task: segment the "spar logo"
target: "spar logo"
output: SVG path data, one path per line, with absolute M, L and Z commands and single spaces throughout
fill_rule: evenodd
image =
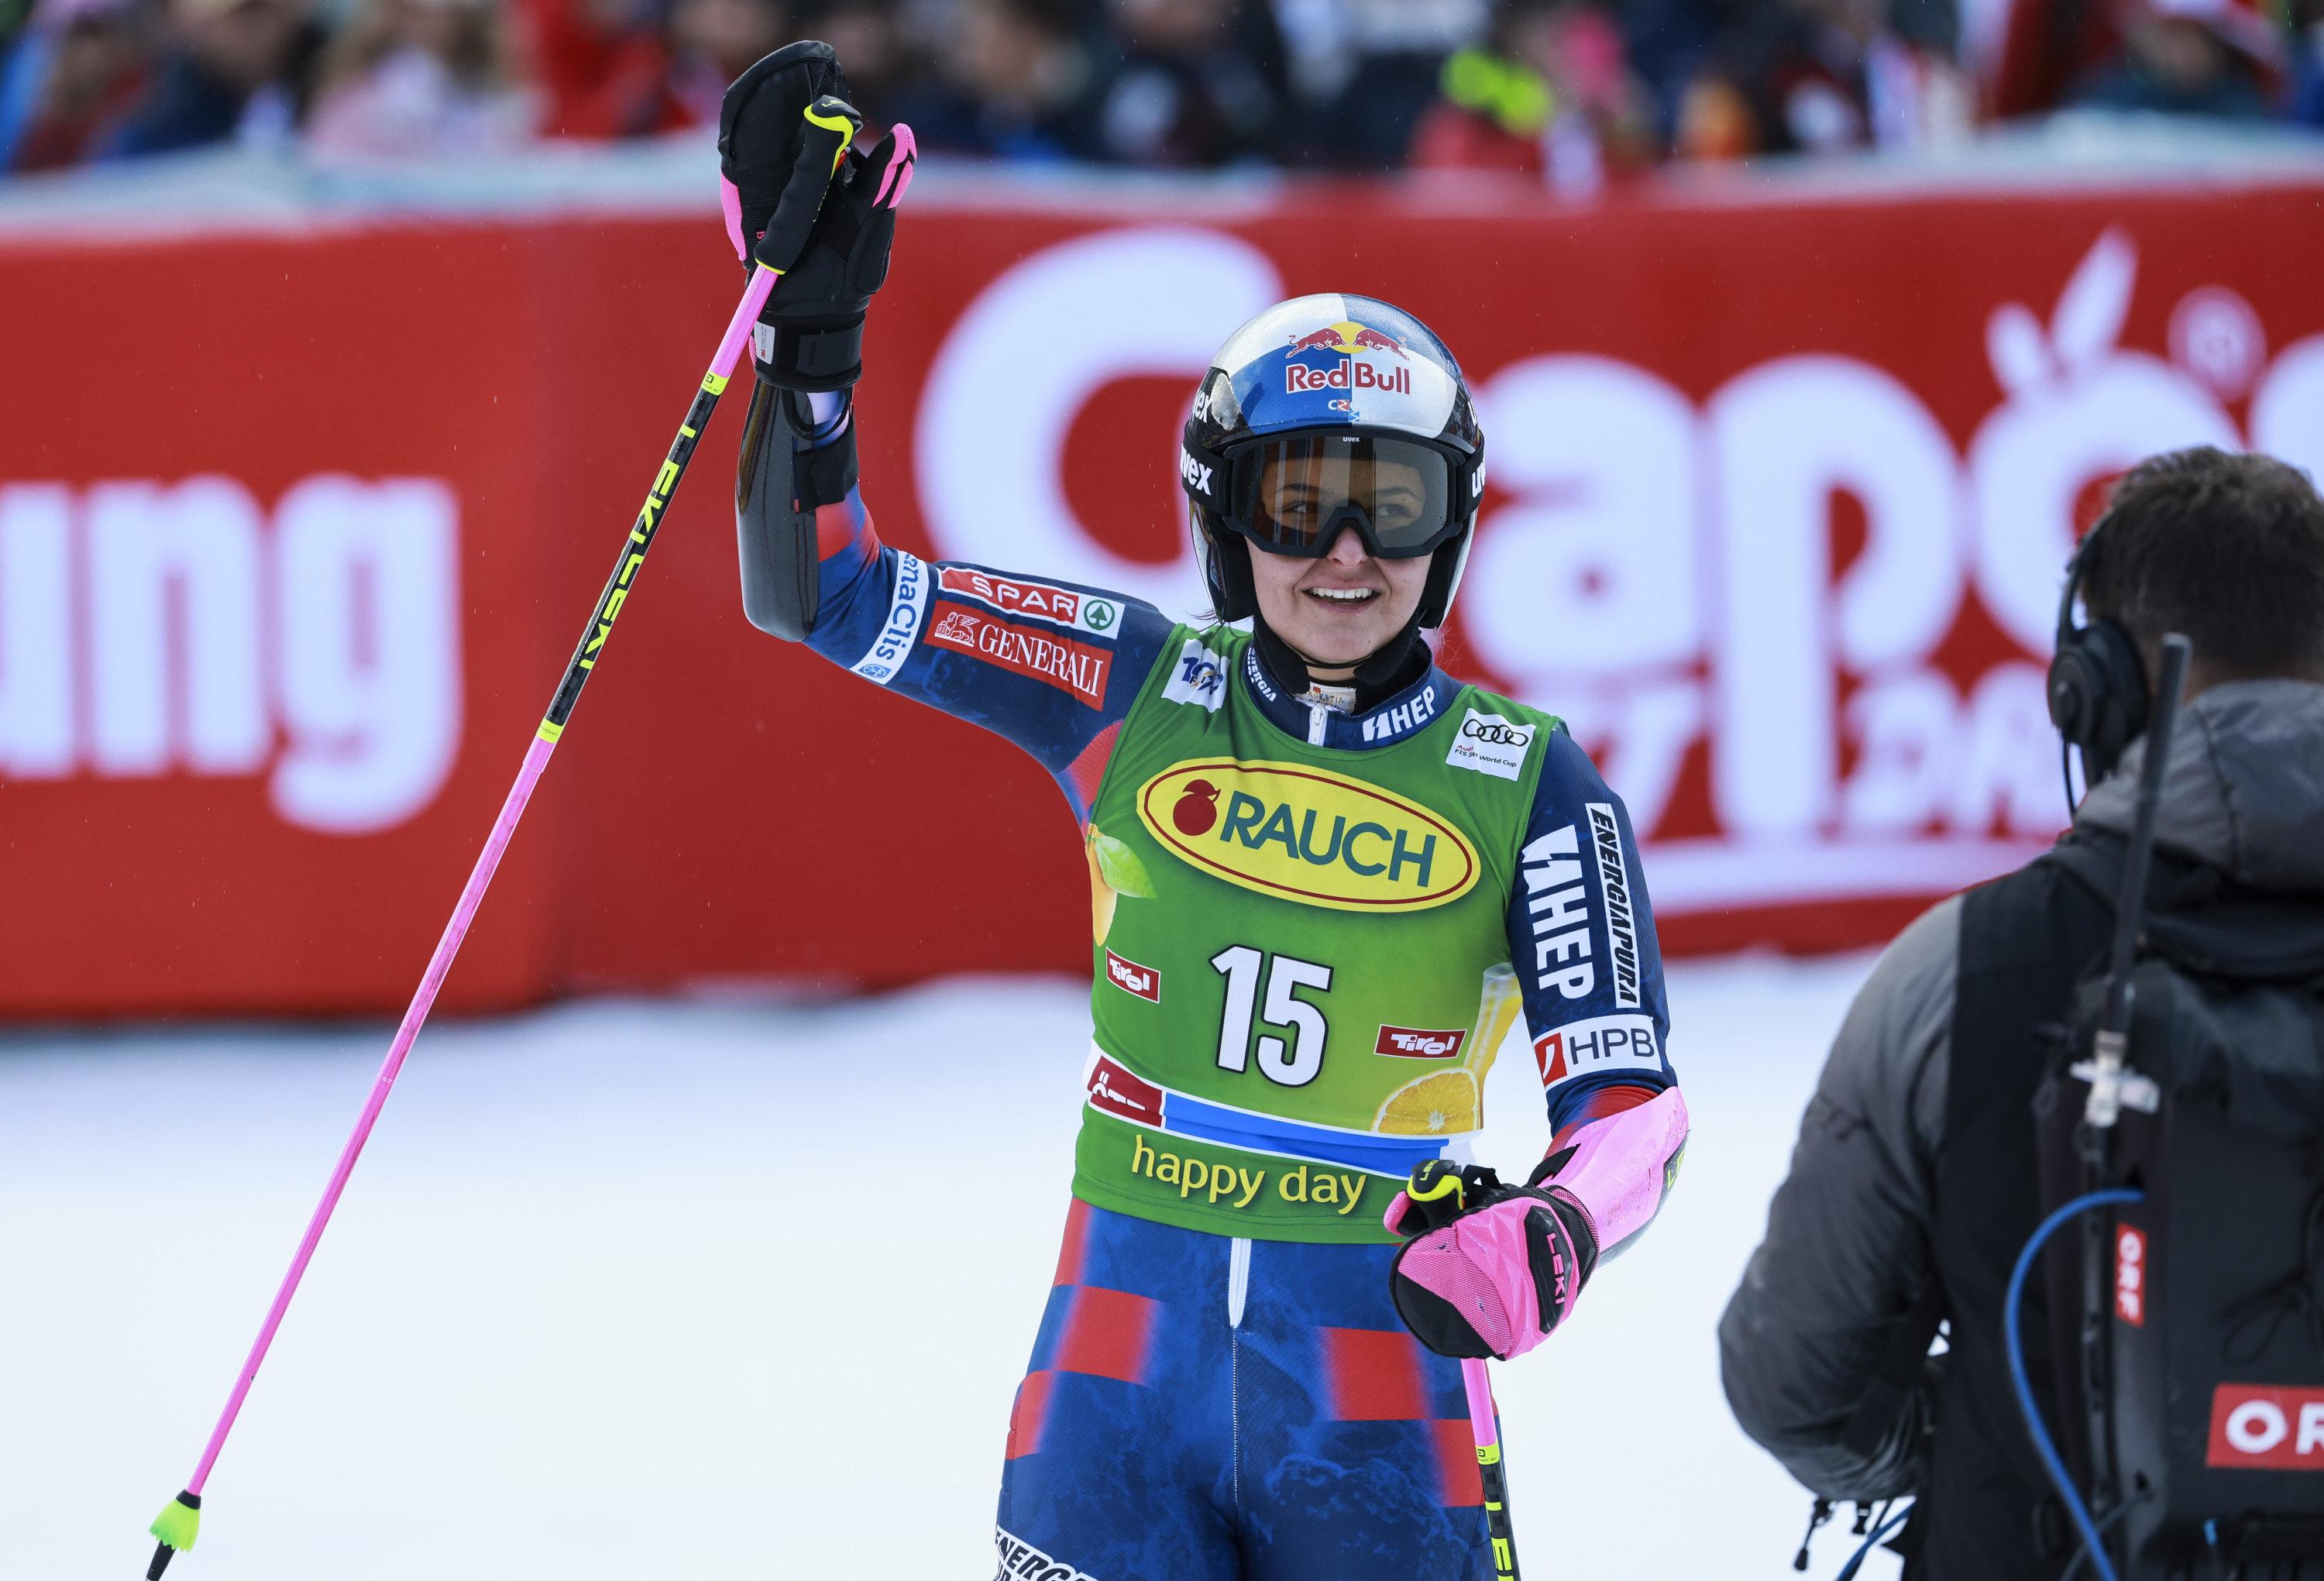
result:
M 940 568 L 938 591 L 946 594 L 967 596 L 1010 615 L 1028 617 L 1105 637 L 1120 623 L 1121 609 L 1117 602 L 1046 583 L 1001 576 L 964 566 L 945 565 Z
M 2214 1468 L 2324 1471 L 2324 1390 L 2228 1383 L 2215 1388 L 2206 1464 Z
M 1420 910 L 1454 901 L 1475 886 L 1480 867 L 1475 849 L 1457 827 L 1426 809 L 1373 786 L 1299 764 L 1234 760 L 1182 762 L 1147 781 L 1138 795 L 1139 817 L 1157 842 L 1184 861 L 1241 887 L 1305 904 L 1351 911 Z

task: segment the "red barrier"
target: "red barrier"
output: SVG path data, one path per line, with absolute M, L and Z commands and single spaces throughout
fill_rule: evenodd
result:
M 1190 382 L 1228 328 L 1279 295 L 1352 288 L 1411 307 L 1461 353 L 1484 407 L 1492 482 L 1447 664 L 1565 714 L 1633 807 L 1668 950 L 1875 942 L 1931 896 L 2022 860 L 2063 822 L 2038 669 L 2070 529 L 2107 476 L 2141 453 L 2200 440 L 2268 449 L 2324 473 L 2324 207 L 2315 188 L 2189 190 L 1471 215 L 1333 188 L 1222 222 L 927 207 L 907 218 L 860 390 L 866 496 L 891 543 L 1118 586 L 1188 611 L 1197 602 L 1169 455 Z M 14 376 L 0 388 L 0 1015 L 383 1010 L 407 996 L 739 281 L 714 223 L 636 220 L 361 228 L 305 236 L 0 246 Z M 723 415 L 446 992 L 449 1005 L 502 1007 L 553 993 L 754 977 L 874 986 L 958 970 L 1083 967 L 1084 869 L 1060 798 L 1038 768 L 978 731 L 865 686 L 749 629 L 740 612 L 724 487 L 740 409 Z

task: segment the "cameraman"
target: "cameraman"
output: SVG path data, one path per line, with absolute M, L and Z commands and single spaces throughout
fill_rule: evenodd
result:
M 1719 1330 L 1725 1393 L 1743 1429 L 1821 1498 L 1868 1502 L 1918 1495 L 1903 1540 L 1909 1581 L 2055 1581 L 2076 1545 L 2019 1414 L 2001 1343 L 2003 1301 L 2013 1263 L 2040 1218 L 2032 1099 L 2056 1050 L 2075 985 L 2103 963 L 2112 908 L 2049 858 L 1937 905 L 1889 946 L 1850 1008 L 1804 1116 L 1791 1172 Z M 2202 447 L 2152 457 L 2126 475 L 2077 559 L 2080 594 L 2095 637 L 2116 640 L 2121 740 L 2141 728 L 2163 635 L 2186 633 L 2195 651 L 2160 804 L 2159 859 L 2179 875 L 2154 904 L 2225 888 L 2324 907 L 2324 502 L 2305 475 L 2276 460 Z M 2129 831 L 2143 742 L 2132 740 L 2115 763 L 2098 742 L 2084 748 L 2090 786 L 2067 840 L 2118 848 Z M 2059 1420 L 2059 1370 L 2039 1280 L 2023 1316 L 2029 1380 L 2047 1415 Z M 1940 1317 L 1950 1321 L 1950 1353 L 1924 1355 Z

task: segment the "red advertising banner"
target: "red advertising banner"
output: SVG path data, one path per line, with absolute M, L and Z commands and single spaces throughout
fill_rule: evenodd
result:
M 2061 565 L 2107 479 L 2140 455 L 2193 442 L 2264 449 L 2324 473 L 2324 205 L 2313 188 L 2218 188 L 1473 212 L 1399 189 L 1299 188 L 1218 215 L 923 204 L 908 214 L 871 326 L 859 405 L 865 496 L 886 539 L 920 553 L 1120 589 L 1189 617 L 1202 607 L 1173 466 L 1176 428 L 1207 355 L 1239 321 L 1284 295 L 1343 290 L 1389 298 L 1427 319 L 1463 358 L 1487 429 L 1491 483 L 1444 663 L 1563 715 L 1632 808 L 1666 950 L 1876 943 L 1932 897 L 2023 861 L 2064 823 L 2042 682 Z M 408 995 L 741 281 L 713 216 L 354 226 L 299 234 L 0 244 L 14 376 L 0 391 L 0 1016 L 384 1011 Z M 754 632 L 741 614 L 727 496 L 741 391 L 713 431 L 445 993 L 450 1006 L 503 1007 L 556 992 L 749 979 L 878 987 L 954 970 L 1085 968 L 1084 865 L 1056 789 L 1013 749 Z

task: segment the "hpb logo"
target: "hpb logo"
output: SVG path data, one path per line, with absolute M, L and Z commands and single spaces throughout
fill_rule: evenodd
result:
M 1295 764 L 1215 760 L 1181 763 L 1148 781 L 1138 795 L 1139 817 L 1153 838 L 1181 859 L 1240 887 L 1305 904 L 1357 911 L 1427 908 L 1457 899 L 1474 886 L 1480 868 L 1474 847 L 1454 825 L 1426 809 L 1370 785 Z

